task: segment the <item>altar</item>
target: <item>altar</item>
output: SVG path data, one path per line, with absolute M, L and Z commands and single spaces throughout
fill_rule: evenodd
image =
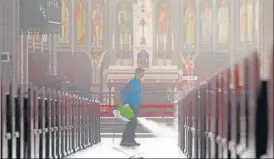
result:
M 155 33 L 153 23 L 153 8 L 154 2 L 151 0 L 142 1 L 144 0 L 139 0 L 138 3 L 132 3 L 133 17 L 132 21 L 133 25 L 133 41 L 132 46 L 129 47 L 133 49 L 133 60 L 132 64 L 124 65 L 120 65 L 114 64 L 105 69 L 103 73 L 103 77 L 105 85 L 104 87 L 104 91 L 116 91 L 126 84 L 130 79 L 134 77 L 134 72 L 137 67 L 141 67 L 146 69 L 145 75 L 143 83 L 144 90 L 157 91 L 167 91 L 167 89 L 173 88 L 175 83 L 180 79 L 181 74 L 180 70 L 177 65 L 173 65 L 171 62 L 165 65 L 154 65 L 153 62 L 154 55 L 157 54 L 157 49 L 154 48 L 153 42 L 153 38 Z

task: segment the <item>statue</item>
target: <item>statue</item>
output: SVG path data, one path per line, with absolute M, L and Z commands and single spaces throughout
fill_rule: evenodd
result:
M 228 9 L 229 11 L 227 4 L 227 0 L 220 0 L 220 6 L 218 10 L 217 24 L 218 26 L 218 41 L 221 43 L 227 43 L 228 41 L 228 33 L 229 29 L 228 31 L 229 19 L 229 13 Z
M 68 0 L 62 0 L 61 3 L 61 14 L 62 28 L 62 32 L 60 40 L 62 42 L 69 43 L 69 13 Z
M 89 59 L 91 67 L 94 68 L 100 68 L 103 60 L 105 56 L 105 53 L 107 52 L 105 52 L 100 55 L 95 55 L 97 54 L 93 55 L 89 55 Z
M 253 23 L 252 25 L 253 17 L 253 2 L 252 0 L 248 0 L 247 7 L 247 39 L 250 43 L 252 40 L 252 35 Z
M 195 20 L 195 10 L 194 6 L 195 4 L 193 0 L 189 0 L 188 3 L 188 5 L 185 11 L 185 15 L 184 20 L 186 31 L 185 29 L 186 39 L 185 44 L 185 48 L 194 48 L 195 38 L 195 30 L 196 32 L 195 27 L 196 29 Z
M 196 54 L 192 56 L 193 55 L 189 55 L 186 57 L 184 57 L 181 53 L 180 58 L 181 56 L 181 60 L 184 66 L 183 72 L 183 76 L 188 77 L 184 79 L 181 83 L 180 88 L 185 90 L 190 89 L 195 85 L 195 81 L 194 83 L 193 78 L 195 76 L 194 71 L 195 73 L 195 68 Z
M 103 21 L 103 12 L 100 7 L 101 7 L 101 5 L 99 1 L 97 2 L 96 3 L 96 8 L 93 10 L 92 15 L 93 31 L 93 42 L 92 47 L 95 48 L 101 48 L 102 46 L 102 37 Z
M 212 23 L 213 25 L 212 16 L 212 6 L 211 8 L 209 0 L 205 0 L 204 3 L 204 5 L 201 11 L 200 18 L 201 16 L 201 25 L 202 31 L 201 29 L 202 37 L 202 44 L 211 44 L 212 40 Z
M 124 3 L 120 6 L 122 6 L 118 13 L 118 17 L 117 18 L 119 27 L 120 35 L 120 42 L 121 42 L 123 43 L 119 45 L 128 46 L 129 44 L 129 38 L 130 28 L 130 24 L 131 20 L 130 19 L 130 15 L 128 10 L 127 5 L 128 4 Z
M 169 21 L 170 21 L 168 12 L 167 8 L 167 4 L 166 3 L 162 3 L 161 6 L 159 16 L 160 33 L 161 38 L 162 36 L 163 45 L 166 46 L 167 44 L 167 38 L 169 27 Z
M 256 38 L 259 39 L 260 37 L 260 1 L 256 1 L 255 8 L 255 24 Z
M 240 36 L 239 34 L 240 38 L 240 42 L 244 42 L 245 40 L 246 23 L 246 19 L 247 17 L 246 12 L 245 5 L 244 1 L 239 1 L 243 3 L 241 4 L 240 9 Z
M 181 60 L 184 66 L 184 70 L 183 73 L 184 71 L 184 76 L 194 76 L 195 67 L 196 55 L 190 56 L 192 55 L 189 55 L 185 58 L 181 53 L 180 58 L 181 56 Z
M 86 22 L 87 18 L 85 17 L 87 17 L 85 9 L 84 10 L 83 0 L 77 0 L 76 2 L 77 6 L 75 11 L 76 23 L 76 36 L 77 44 L 83 44 L 85 36 Z

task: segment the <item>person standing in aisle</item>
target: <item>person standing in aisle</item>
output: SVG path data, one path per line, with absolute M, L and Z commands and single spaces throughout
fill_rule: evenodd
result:
M 137 113 L 140 107 L 141 101 L 141 97 L 142 91 L 141 84 L 142 78 L 143 80 L 145 70 L 142 68 L 137 68 L 135 71 L 135 77 L 129 81 L 129 82 L 121 91 L 121 100 L 123 104 L 127 104 L 133 109 L 134 113 L 134 117 L 127 123 L 124 131 L 122 136 L 122 140 L 120 144 L 120 145 L 125 147 L 138 146 L 140 145 L 135 139 L 136 136 L 135 133 L 137 126 Z

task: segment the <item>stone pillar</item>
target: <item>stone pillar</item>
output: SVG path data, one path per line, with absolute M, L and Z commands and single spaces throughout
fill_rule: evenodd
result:
M 19 43 L 20 48 L 19 55 L 17 61 L 18 65 L 17 69 L 20 75 L 21 76 L 18 76 L 20 81 L 19 84 L 23 85 L 25 91 L 27 90 L 28 84 L 28 76 L 29 78 L 28 71 L 28 45 L 27 41 L 29 34 L 30 33 L 23 33 L 22 31 L 20 38 L 20 45 Z
M 52 49 L 52 53 L 53 67 L 52 65 L 53 69 L 53 72 L 52 70 L 53 75 L 57 75 L 58 74 L 57 70 L 58 66 L 57 52 L 56 48 L 57 50 L 56 46 L 57 40 L 57 35 L 55 34 L 53 34 Z
M 115 89 L 113 85 L 113 82 L 112 81 L 108 83 L 107 82 L 108 92 L 105 96 L 106 97 L 102 97 L 107 100 L 105 101 L 104 102 L 108 105 L 113 105 L 115 101 L 114 100 L 114 93 L 112 93 L 116 90 Z
M 10 60 L 12 60 L 8 63 L 2 63 L 1 69 L 1 73 L 3 77 L 9 80 L 11 80 L 14 85 L 14 86 L 20 82 L 19 79 L 19 75 L 20 75 L 18 67 L 19 67 L 18 58 L 20 55 L 20 48 L 18 48 L 20 43 L 20 39 L 19 12 L 19 0 L 1 0 L 1 4 L 0 12 L 1 10 L 0 18 L 1 16 L 0 25 L 1 31 L 0 38 L 1 36 L 0 43 L 1 43 L 0 52 L 9 52 L 11 56 Z M 12 91 L 15 92 L 15 86 Z M 5 17 L 10 17 L 8 18 L 3 18 Z
M 273 43 L 273 0 L 261 0 L 262 6 L 262 27 L 262 44 L 261 42 L 262 48 L 261 57 L 261 61 L 262 69 L 261 67 L 262 76 L 267 78 L 268 76 L 269 64 L 270 60 L 269 59 L 269 55 L 272 51 Z

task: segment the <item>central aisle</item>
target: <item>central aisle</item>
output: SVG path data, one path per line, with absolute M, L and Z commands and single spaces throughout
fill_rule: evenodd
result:
M 139 148 L 138 146 L 138 151 L 141 155 L 142 157 L 147 158 L 186 158 L 181 152 L 178 147 L 176 142 L 171 139 L 167 138 L 137 138 L 136 140 L 142 144 Z M 129 158 L 130 156 L 115 149 L 114 147 L 117 146 L 121 139 L 115 138 L 114 144 L 113 145 L 113 140 L 110 138 L 103 138 L 101 142 L 97 145 L 91 147 L 72 155 L 67 157 L 68 158 Z M 132 154 L 134 150 L 126 149 L 122 149 L 127 152 Z

